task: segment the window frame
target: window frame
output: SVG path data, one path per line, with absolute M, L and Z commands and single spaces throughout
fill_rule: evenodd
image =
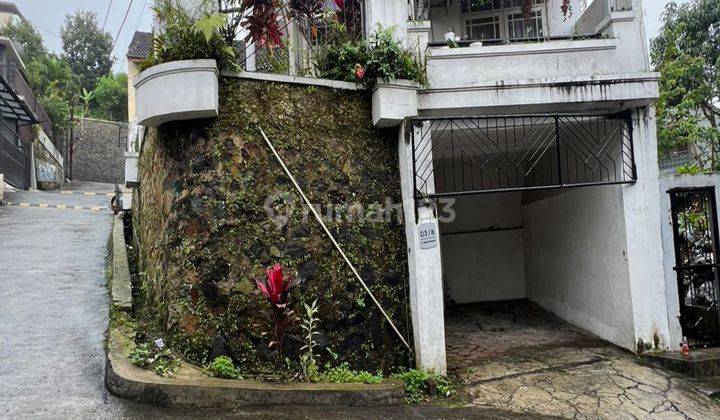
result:
M 477 19 L 485 19 L 490 18 L 494 20 L 492 24 L 497 27 L 498 37 L 497 39 L 502 39 L 504 31 L 503 30 L 503 18 L 502 13 L 498 12 L 476 12 L 471 15 L 464 17 L 463 33 L 463 37 L 468 39 L 475 40 L 475 38 L 470 38 L 468 32 L 468 27 L 477 25 L 470 24 L 470 21 Z M 481 41 L 481 38 L 476 40 Z
M 493 8 L 489 10 L 468 12 L 461 12 L 463 38 L 472 41 L 482 41 L 484 40 L 470 38 L 467 29 L 470 20 L 474 19 L 491 17 L 495 16 L 499 16 L 500 29 L 499 40 L 506 40 L 541 39 L 548 35 L 548 19 L 546 11 L 547 0 L 541 1 L 535 0 L 536 4 L 533 5 L 531 11 L 534 13 L 538 11 L 541 22 L 542 35 L 538 35 L 537 38 L 533 37 L 511 38 L 509 27 L 510 22 L 509 18 L 513 15 L 522 14 L 522 7 Z M 489 4 L 493 4 L 491 0 Z

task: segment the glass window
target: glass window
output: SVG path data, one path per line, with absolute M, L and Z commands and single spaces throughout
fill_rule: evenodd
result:
M 466 22 L 466 34 L 469 39 L 476 40 L 492 40 L 501 38 L 500 29 L 500 21 L 499 16 L 491 16 L 487 17 L 482 17 L 467 19 Z
M 508 37 L 511 39 L 522 39 L 539 38 L 543 36 L 543 24 L 541 11 L 535 11 L 531 13 L 530 17 L 526 18 L 522 13 L 508 15 L 507 22 L 508 26 Z

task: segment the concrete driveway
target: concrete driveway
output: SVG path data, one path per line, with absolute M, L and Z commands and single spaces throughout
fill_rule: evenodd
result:
M 675 419 L 720 419 L 720 405 L 700 391 L 701 384 L 680 375 L 642 365 L 633 355 L 561 320 L 528 301 L 517 301 L 461 307 L 448 316 L 446 327 L 449 369 L 464 379 L 466 398 L 469 404 L 476 407 L 489 407 L 540 416 L 555 416 L 565 418 L 602 418 L 613 419 L 652 418 Z

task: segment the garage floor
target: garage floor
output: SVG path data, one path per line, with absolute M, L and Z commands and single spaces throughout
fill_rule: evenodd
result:
M 577 418 L 720 418 L 720 405 L 700 391 L 702 385 L 682 376 L 639 364 L 636 357 L 590 334 L 563 321 L 529 301 L 508 302 L 460 306 L 446 316 L 446 339 L 449 371 L 458 376 L 463 384 L 461 391 L 469 405 L 490 407 L 534 414 Z

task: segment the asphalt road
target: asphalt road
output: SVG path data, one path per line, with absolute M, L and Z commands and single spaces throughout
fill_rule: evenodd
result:
M 6 193 L 5 200 L 11 202 L 11 206 L 0 206 L 0 418 L 208 418 L 278 418 L 297 419 L 358 418 L 509 418 L 508 414 L 500 411 L 471 409 L 448 409 L 426 406 L 382 408 L 271 407 L 232 411 L 178 410 L 141 405 L 114 397 L 107 392 L 103 383 L 104 361 L 104 338 L 108 323 L 108 298 L 105 286 L 106 244 L 110 233 L 112 216 L 109 210 L 81 210 L 73 207 L 108 207 L 110 198 L 104 195 L 84 195 L 85 192 L 113 192 L 113 186 L 106 184 L 78 184 L 70 187 L 79 193 L 69 194 L 19 191 Z M 60 204 L 66 208 L 25 207 L 19 205 Z

